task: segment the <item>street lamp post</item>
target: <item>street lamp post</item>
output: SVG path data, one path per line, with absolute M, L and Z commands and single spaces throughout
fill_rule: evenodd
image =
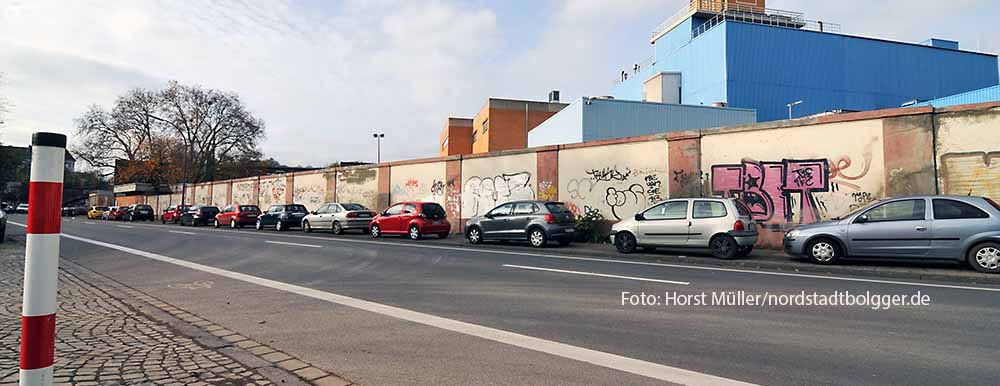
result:
M 788 106 L 788 118 L 790 121 L 793 117 L 793 113 L 792 110 L 793 106 L 799 105 L 799 104 L 803 103 L 803 100 L 800 100 L 793 102 L 786 104 L 787 108 Z
M 381 163 L 380 156 L 380 149 L 381 139 L 385 137 L 385 133 L 373 133 L 373 139 L 374 137 L 377 141 L 377 163 Z

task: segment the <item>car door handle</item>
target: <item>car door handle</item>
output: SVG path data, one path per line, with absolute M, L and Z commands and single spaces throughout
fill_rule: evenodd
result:
M 919 226 L 915 227 L 915 230 L 918 231 L 926 231 L 927 229 L 927 228 L 922 226 Z

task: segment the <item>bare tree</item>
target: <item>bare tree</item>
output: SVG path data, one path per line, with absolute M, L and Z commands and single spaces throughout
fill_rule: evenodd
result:
M 76 120 L 77 134 L 81 140 L 72 147 L 72 152 L 106 176 L 112 174 L 117 160 L 140 161 L 148 159 L 149 155 L 151 138 L 162 130 L 157 121 L 150 117 L 159 107 L 159 96 L 154 92 L 137 88 L 129 91 L 126 95 L 119 97 L 110 112 L 97 105 L 92 106 L 83 115 Z

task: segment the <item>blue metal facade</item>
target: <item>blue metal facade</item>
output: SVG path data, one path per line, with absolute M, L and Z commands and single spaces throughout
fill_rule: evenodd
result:
M 910 100 L 925 100 L 995 85 L 1000 77 L 996 56 L 952 49 L 836 34 L 752 24 L 736 21 L 725 21 L 692 40 L 689 31 L 700 22 L 689 20 L 657 40 L 655 64 L 614 87 L 612 93 L 616 98 L 638 100 L 642 98 L 642 81 L 661 71 L 682 72 L 681 103 L 694 105 L 727 102 L 730 107 L 756 109 L 758 121 L 787 119 L 787 103 L 803 100 L 794 110 L 794 116 L 799 117 L 834 110 L 867 110 L 896 107 Z M 661 40 L 665 47 L 675 47 L 668 50 L 660 49 Z M 686 36 L 689 42 L 678 45 Z
M 969 104 L 1000 101 L 1000 85 L 996 85 L 991 87 L 981 89 L 959 94 L 936 99 L 921 103 L 916 104 L 913 106 L 925 106 L 944 107 L 965 104 Z
M 754 110 L 700 106 L 695 106 L 646 102 L 589 98 L 583 98 L 576 101 L 529 132 L 528 143 L 529 147 L 592 141 L 655 134 L 665 132 L 729 126 L 756 123 L 756 114 Z

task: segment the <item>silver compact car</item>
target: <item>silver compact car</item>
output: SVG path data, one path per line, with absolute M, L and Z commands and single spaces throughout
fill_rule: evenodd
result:
M 650 250 L 660 247 L 710 248 L 715 257 L 725 259 L 746 256 L 751 252 L 758 237 L 758 232 L 748 207 L 738 199 L 722 198 L 692 198 L 690 199 L 674 199 L 662 202 L 635 215 L 633 219 L 624 220 L 615 224 L 612 228 L 610 237 L 617 250 L 622 253 L 632 253 L 638 248 Z
M 344 231 L 354 229 L 361 230 L 362 233 L 368 233 L 368 227 L 375 213 L 362 205 L 354 203 L 327 203 L 303 218 L 302 224 L 305 231 L 310 232 L 314 230 L 327 229 L 331 230 L 335 234 L 340 234 Z
M 820 264 L 831 264 L 843 257 L 892 257 L 916 259 L 948 259 L 966 261 L 976 270 L 989 273 L 1000 273 L 1000 205 L 987 198 L 967 196 L 941 196 L 935 195 L 894 198 L 876 202 L 839 218 L 796 227 L 785 234 L 783 244 L 786 253 L 797 256 L 805 256 Z

